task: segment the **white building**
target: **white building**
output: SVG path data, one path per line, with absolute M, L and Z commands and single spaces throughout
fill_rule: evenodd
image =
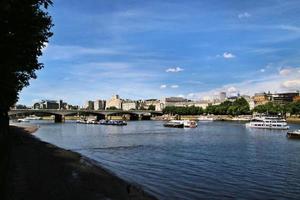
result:
M 122 102 L 122 109 L 126 111 L 131 110 L 136 110 L 137 108 L 137 103 L 134 101 L 128 100 L 126 100 Z

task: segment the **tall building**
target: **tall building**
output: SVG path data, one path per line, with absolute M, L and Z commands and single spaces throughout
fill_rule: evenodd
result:
M 122 104 L 123 100 L 121 99 L 120 99 L 119 95 L 114 95 L 111 99 L 106 101 L 106 105 L 105 108 L 108 109 L 112 107 L 116 108 L 117 109 L 122 109 Z
M 104 110 L 106 105 L 106 101 L 104 100 L 97 100 L 95 101 L 94 102 L 94 110 Z
M 224 102 L 226 99 L 226 92 L 220 92 L 219 94 L 219 98 L 221 102 Z
M 94 102 L 90 100 L 88 101 L 86 101 L 83 108 L 89 110 L 94 110 Z

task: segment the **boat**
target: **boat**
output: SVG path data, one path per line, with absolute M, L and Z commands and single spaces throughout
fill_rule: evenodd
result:
M 180 120 L 172 120 L 164 124 L 165 127 L 180 128 L 184 128 L 184 124 L 180 122 L 178 121 Z
M 101 125 L 111 125 L 122 126 L 127 125 L 127 122 L 126 121 L 118 120 L 100 120 L 99 123 Z
M 233 116 L 232 121 L 250 121 L 251 119 L 247 117 L 242 117 L 238 116 L 240 117 L 234 117 Z
M 262 116 L 258 117 L 253 117 L 250 121 L 249 123 L 246 123 L 246 127 L 253 128 L 270 129 L 274 129 L 285 130 L 289 129 L 289 126 L 287 124 L 286 120 L 280 117 L 266 116 Z
M 42 118 L 43 117 L 39 117 L 34 115 L 31 115 L 27 117 L 24 119 L 29 120 L 41 120 Z
M 291 139 L 300 139 L 300 129 L 298 130 L 296 130 L 287 132 L 287 137 Z
M 24 119 L 19 119 L 16 121 L 21 122 L 30 122 L 30 120 L 29 119 L 23 118 Z
M 165 127 L 184 128 L 184 127 L 189 128 L 196 128 L 197 126 L 197 125 L 196 121 L 188 120 L 172 120 L 164 124 Z
M 207 116 L 200 116 L 198 119 L 198 121 L 206 122 L 210 122 L 214 121 L 214 118 Z

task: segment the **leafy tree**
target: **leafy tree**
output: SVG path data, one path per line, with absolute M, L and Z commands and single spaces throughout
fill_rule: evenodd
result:
M 168 106 L 164 108 L 163 111 L 164 114 L 170 114 L 187 115 L 196 115 L 203 114 L 203 109 L 200 107 L 191 106 L 189 107 L 178 107 L 172 106 Z
M 237 115 L 250 114 L 250 108 L 248 102 L 242 97 L 237 99 L 233 102 L 229 101 L 225 101 L 223 102 L 219 105 L 211 105 L 207 106 L 206 111 L 207 114 L 226 115 Z
M 1 93 L 0 98 L 0 141 L 3 139 L 8 130 L 8 109 L 17 102 L 19 92 L 25 87 L 29 85 L 29 80 L 32 78 L 36 78 L 36 71 L 42 68 L 43 64 L 38 61 L 38 57 L 42 55 L 42 49 L 48 41 L 52 34 L 50 30 L 52 26 L 51 18 L 46 10 L 52 4 L 52 0 L 28 0 L 24 1 L 16 0 L 2 0 L 0 3 L 0 25 L 1 29 L 0 34 L 0 50 L 1 54 L 0 65 L 0 89 Z
M 155 105 L 149 105 L 148 110 L 155 110 Z
M 118 110 L 118 108 L 114 106 L 110 106 L 112 107 L 108 107 L 107 110 Z

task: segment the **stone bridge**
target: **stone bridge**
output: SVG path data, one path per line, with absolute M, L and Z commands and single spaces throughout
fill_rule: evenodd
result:
M 8 116 L 25 115 L 29 115 L 36 114 L 40 115 L 47 114 L 54 115 L 55 117 L 55 122 L 63 122 L 65 116 L 80 115 L 93 115 L 97 116 L 98 119 L 108 119 L 109 116 L 117 116 L 130 115 L 130 117 L 137 119 L 141 119 L 146 116 L 147 117 L 163 115 L 161 111 L 143 110 L 131 110 L 127 111 L 119 110 L 69 110 L 47 109 L 16 109 L 14 110 L 10 110 L 8 114 L 10 115 Z

